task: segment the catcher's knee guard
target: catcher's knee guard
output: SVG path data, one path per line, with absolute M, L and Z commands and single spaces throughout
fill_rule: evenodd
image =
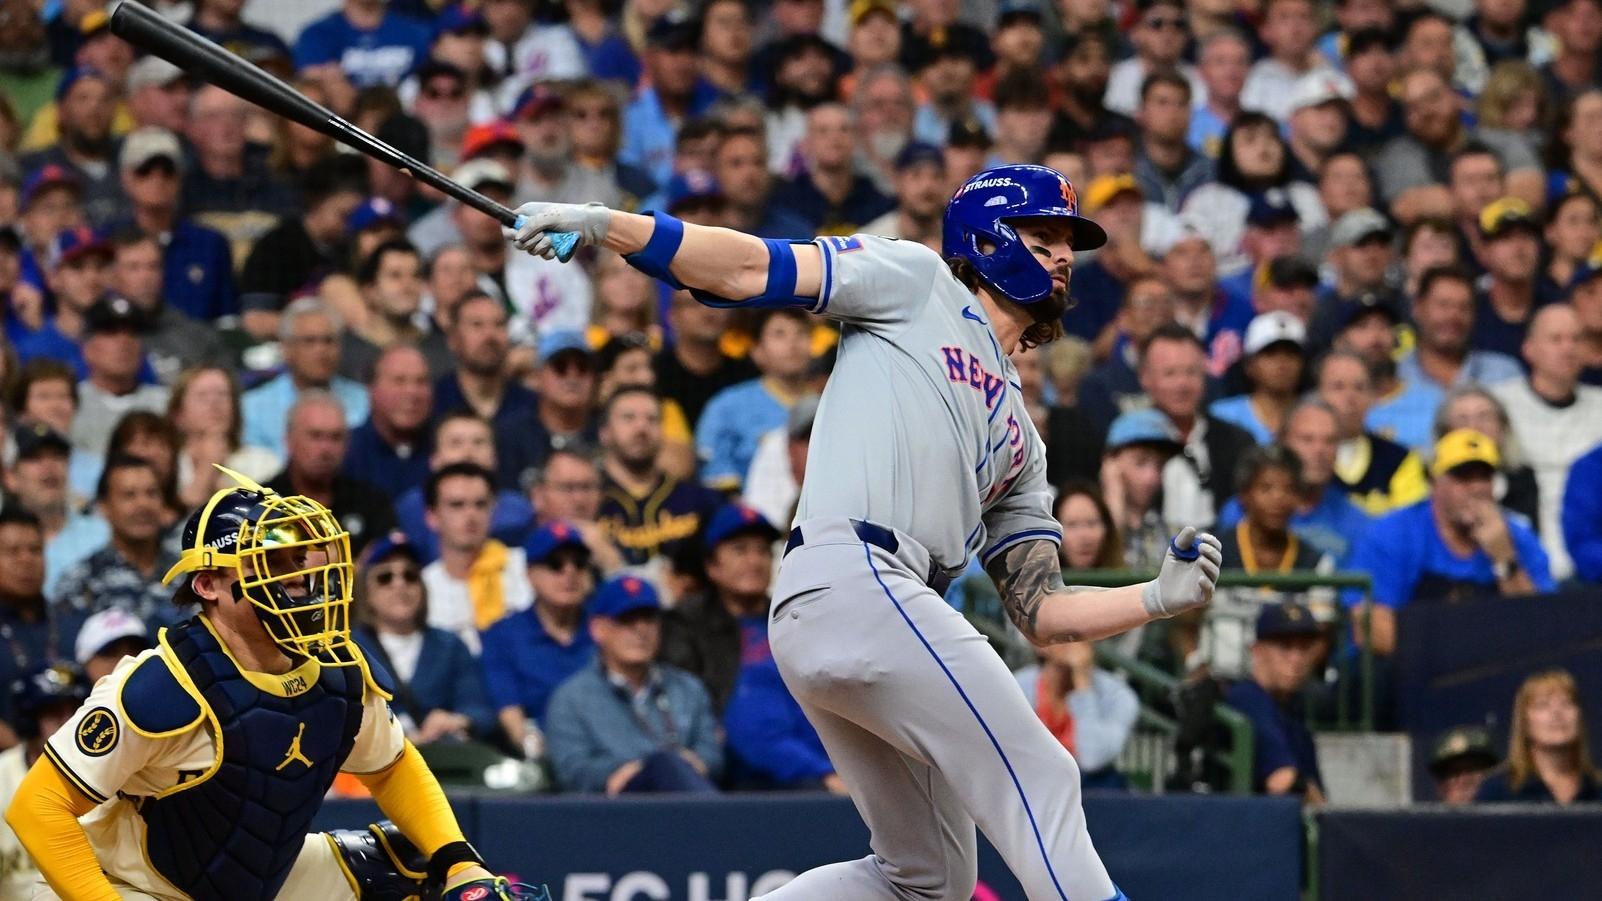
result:
M 351 880 L 359 901 L 402 901 L 430 897 L 425 890 L 427 859 L 400 831 L 394 824 L 386 820 L 372 825 L 364 830 L 339 830 L 327 832 Z

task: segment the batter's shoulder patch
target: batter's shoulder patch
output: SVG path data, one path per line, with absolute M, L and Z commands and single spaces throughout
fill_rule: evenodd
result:
M 112 751 L 117 745 L 121 736 L 121 725 L 115 714 L 107 707 L 102 706 L 91 709 L 81 719 L 75 728 L 75 743 L 78 750 L 85 755 L 91 757 L 101 757 Z

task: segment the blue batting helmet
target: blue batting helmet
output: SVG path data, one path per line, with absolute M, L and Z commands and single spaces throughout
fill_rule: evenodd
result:
M 28 739 L 39 736 L 39 718 L 48 706 L 57 702 L 77 707 L 88 697 L 90 686 L 82 669 L 74 663 L 64 661 L 38 666 L 14 680 L 10 688 L 13 724 L 21 738 Z
M 1053 169 L 1037 165 L 1007 165 L 987 169 L 973 176 L 957 190 L 945 212 L 943 228 L 943 256 L 968 259 L 984 283 L 1017 303 L 1031 304 L 1048 298 L 1053 289 L 1050 273 L 1024 244 L 1007 220 L 1040 217 L 1062 217 L 1071 227 L 1074 250 L 1088 250 L 1104 246 L 1108 237 L 1100 225 L 1080 215 L 1077 194 L 1069 180 Z M 988 254 L 981 247 L 987 242 L 994 247 Z

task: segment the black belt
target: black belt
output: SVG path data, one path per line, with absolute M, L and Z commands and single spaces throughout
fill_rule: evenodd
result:
M 899 551 L 899 541 L 891 529 L 868 521 L 851 519 L 850 523 L 857 537 L 865 543 L 882 549 L 893 555 Z M 928 573 L 924 577 L 924 583 L 942 597 L 953 580 L 936 563 L 931 556 Z M 791 552 L 806 543 L 801 529 L 798 525 L 791 530 L 782 555 L 787 557 Z

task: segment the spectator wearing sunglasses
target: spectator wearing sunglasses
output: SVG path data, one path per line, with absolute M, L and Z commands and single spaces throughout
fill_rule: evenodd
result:
M 1109 74 L 1104 103 L 1108 109 L 1126 115 L 1134 115 L 1140 103 L 1142 86 L 1148 76 L 1159 71 L 1178 70 L 1190 82 L 1192 97 L 1205 99 L 1206 88 L 1193 66 L 1182 61 L 1189 38 L 1185 6 L 1180 0 L 1140 0 L 1138 16 L 1129 34 L 1135 50 L 1134 55 L 1113 65 Z
M 358 585 L 353 636 L 368 658 L 381 662 L 394 677 L 396 685 L 392 706 L 410 741 L 420 746 L 439 740 L 457 740 L 487 736 L 495 725 L 479 666 L 464 643 L 450 632 L 428 626 L 428 596 L 421 578 L 418 551 L 399 531 L 376 539 L 370 546 Z
M 543 744 L 541 727 L 551 695 L 560 684 L 590 663 L 596 651 L 586 621 L 584 606 L 596 586 L 592 558 L 578 525 L 558 520 L 535 531 L 524 545 L 528 581 L 535 598 L 533 605 L 496 623 L 484 635 L 483 670 L 499 722 L 510 743 L 532 758 L 540 756 Z

